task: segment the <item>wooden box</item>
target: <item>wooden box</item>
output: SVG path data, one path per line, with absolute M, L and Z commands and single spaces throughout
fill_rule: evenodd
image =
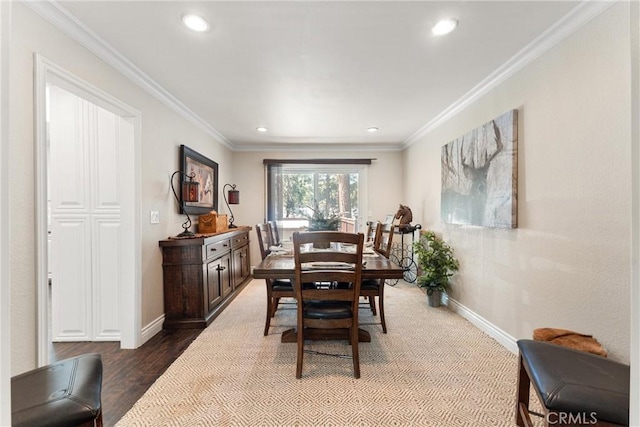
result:
M 212 210 L 209 214 L 200 215 L 198 219 L 198 233 L 203 234 L 217 233 L 228 230 L 228 220 L 226 214 L 219 214 Z

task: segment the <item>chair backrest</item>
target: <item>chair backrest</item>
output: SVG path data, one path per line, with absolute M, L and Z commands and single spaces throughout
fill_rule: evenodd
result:
M 258 238 L 258 242 L 262 259 L 264 260 L 267 256 L 271 252 L 269 248 L 272 246 L 271 241 L 271 232 L 269 223 L 258 223 L 255 227 L 257 234 Z
M 396 225 L 390 224 L 383 224 L 378 221 L 374 242 L 374 250 L 387 258 L 389 257 L 391 250 L 393 239 L 395 232 Z
M 320 231 L 316 232 L 295 232 L 293 237 L 295 268 L 296 279 L 294 285 L 299 304 L 305 301 L 328 301 L 332 300 L 343 301 L 351 301 L 352 305 L 353 317 L 357 320 L 358 303 L 362 273 L 362 257 L 364 237 L 362 233 L 357 234 L 331 231 Z M 350 283 L 351 287 L 339 286 L 337 289 L 331 286 L 327 289 L 301 286 L 300 284 L 313 283 L 320 282 L 329 283 Z M 327 249 L 314 249 L 314 245 L 318 247 L 330 247 Z
M 271 245 L 274 246 L 282 246 L 282 244 L 279 233 L 277 225 L 278 224 L 274 221 L 268 221 L 269 227 L 270 227 Z
M 381 223 L 378 221 L 379 222 L 368 221 L 367 224 L 367 229 L 365 233 L 365 242 L 373 242 L 375 239 L 377 227 L 377 225 Z

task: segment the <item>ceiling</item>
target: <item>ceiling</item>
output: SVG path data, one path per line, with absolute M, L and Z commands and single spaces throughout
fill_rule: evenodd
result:
M 331 144 L 328 148 L 398 149 L 408 144 L 425 126 L 487 79 L 579 4 L 574 1 L 440 1 L 256 1 L 59 1 L 58 3 L 126 59 L 133 68 L 167 92 L 231 147 L 237 150 L 316 147 Z M 212 27 L 206 32 L 197 34 L 182 25 L 181 16 L 187 12 L 195 12 L 205 17 Z M 459 27 L 449 35 L 433 36 L 429 28 L 445 16 L 459 19 Z M 258 126 L 268 127 L 267 133 L 256 132 Z M 366 132 L 369 127 L 380 128 L 376 133 Z

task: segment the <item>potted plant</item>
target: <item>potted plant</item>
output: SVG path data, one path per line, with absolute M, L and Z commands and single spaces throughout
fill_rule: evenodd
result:
M 425 288 L 428 296 L 429 306 L 436 307 L 440 306 L 441 293 L 447 292 L 450 286 L 450 279 L 454 272 L 459 269 L 459 264 L 457 259 L 453 255 L 453 249 L 440 238 L 436 236 L 435 232 L 428 230 L 421 234 L 420 239 L 413 244 L 414 252 L 417 256 L 421 273 L 417 279 L 418 286 Z
M 315 202 L 315 209 L 308 206 L 308 209 L 312 211 L 312 215 L 306 214 L 305 215 L 309 221 L 308 231 L 337 231 L 340 224 L 340 219 L 336 214 L 326 212 L 320 209 L 317 202 Z M 320 249 L 325 249 L 329 247 L 328 243 L 314 243 L 314 247 Z
M 305 215 L 309 221 L 308 231 L 322 231 L 327 230 L 334 231 L 338 230 L 340 223 L 340 219 L 336 214 L 332 213 L 325 212 L 320 209 L 316 201 L 315 208 L 308 207 L 313 212 L 312 215 Z

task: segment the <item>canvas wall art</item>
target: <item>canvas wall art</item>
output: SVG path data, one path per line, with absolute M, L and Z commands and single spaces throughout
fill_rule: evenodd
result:
M 443 146 L 441 152 L 441 218 L 444 223 L 473 225 L 498 228 L 516 228 L 517 221 L 517 110 L 511 110 Z

